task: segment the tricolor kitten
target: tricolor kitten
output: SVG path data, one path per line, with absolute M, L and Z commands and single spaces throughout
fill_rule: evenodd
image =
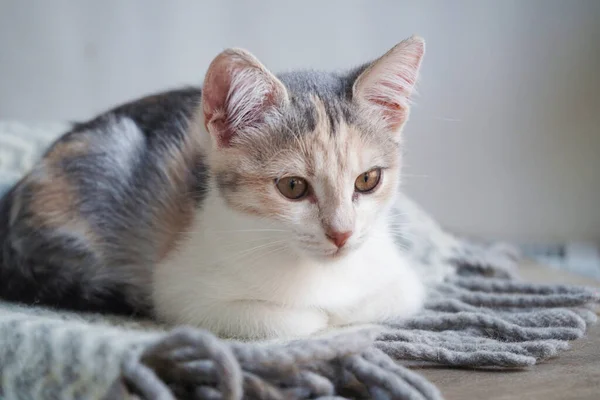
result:
M 409 102 L 424 51 L 423 39 L 414 37 L 402 42 L 372 63 L 346 73 L 296 72 L 275 76 L 247 51 L 232 49 L 220 53 L 209 66 L 202 89 L 191 88 L 154 95 L 114 109 L 86 123 L 79 124 L 54 143 L 34 169 L 16 185 L 0 203 L 0 296 L 9 300 L 81 310 L 156 316 L 167 323 L 197 325 L 224 336 L 247 338 L 284 338 L 308 335 L 338 325 L 378 322 L 412 315 L 423 305 L 424 285 L 394 244 L 391 211 L 399 186 L 401 159 L 401 132 L 409 114 Z

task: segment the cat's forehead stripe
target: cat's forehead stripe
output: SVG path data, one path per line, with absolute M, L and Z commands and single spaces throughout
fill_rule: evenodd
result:
M 324 110 L 324 114 L 329 121 L 330 134 L 334 135 L 338 132 L 340 123 L 345 122 L 349 124 L 353 123 L 353 116 L 351 98 L 351 88 L 353 81 L 352 77 L 317 71 L 297 71 L 279 75 L 279 77 L 288 90 L 291 99 L 289 112 L 293 115 L 293 119 L 300 121 L 305 131 L 310 132 L 314 130 L 319 118 L 318 113 Z

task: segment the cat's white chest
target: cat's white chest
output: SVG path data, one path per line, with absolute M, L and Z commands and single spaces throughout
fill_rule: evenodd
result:
M 203 297 L 221 301 L 256 300 L 285 305 L 327 308 L 337 308 L 358 301 L 398 274 L 402 267 L 403 261 L 394 247 L 392 240 L 369 241 L 347 256 L 335 261 L 321 261 L 299 256 L 297 252 L 284 244 L 271 244 L 277 240 L 261 240 L 260 236 L 269 228 L 256 228 L 256 234 L 247 236 L 223 235 L 202 225 L 206 215 L 198 215 L 194 228 L 180 248 L 160 268 L 161 280 L 169 281 L 177 287 L 188 286 L 190 301 L 195 297 Z M 218 231 L 235 230 L 225 226 Z
M 154 270 L 154 301 L 158 315 L 169 322 L 193 324 L 220 331 L 219 324 L 233 323 L 244 318 L 260 319 L 266 307 L 270 310 L 264 319 L 281 317 L 281 321 L 297 312 L 323 312 L 343 321 L 371 322 L 385 317 L 392 313 L 402 314 L 407 303 L 411 311 L 421 304 L 422 292 L 418 278 L 396 248 L 391 237 L 380 234 L 338 260 L 325 262 L 303 257 L 269 228 L 255 224 L 253 220 L 236 219 L 232 214 L 215 208 L 199 212 L 187 238 L 172 255 Z M 302 326 L 312 324 L 309 317 L 292 319 Z M 224 317 L 228 321 L 215 323 Z M 238 234 L 241 232 L 254 233 L 250 235 Z M 325 323 L 319 320 L 315 326 Z
M 396 276 L 402 267 L 402 261 L 392 243 L 378 243 L 368 242 L 351 254 L 337 261 L 323 263 L 307 261 L 303 262 L 291 263 L 283 282 L 288 288 L 289 301 L 297 305 L 318 307 L 327 310 L 333 310 L 353 305 L 358 303 L 376 291 Z

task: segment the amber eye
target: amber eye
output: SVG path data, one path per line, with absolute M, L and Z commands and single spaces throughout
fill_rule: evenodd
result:
M 307 195 L 308 191 L 308 183 L 303 178 L 295 177 L 286 177 L 278 180 L 276 184 L 278 189 L 285 197 L 289 199 L 296 200 L 300 199 Z
M 376 168 L 359 175 L 355 182 L 355 191 L 362 193 L 367 193 L 375 189 L 379 183 L 381 179 L 381 168 Z

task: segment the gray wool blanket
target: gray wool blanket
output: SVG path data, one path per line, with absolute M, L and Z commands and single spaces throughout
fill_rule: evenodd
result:
M 424 311 L 408 321 L 390 321 L 387 325 L 355 327 L 329 332 L 318 337 L 286 342 L 247 343 L 222 340 L 205 331 L 188 327 L 171 328 L 144 321 L 100 315 L 79 314 L 0 302 L 0 399 L 7 399 L 286 399 L 332 399 L 355 398 L 431 400 L 444 398 L 437 388 L 409 367 L 415 364 L 432 364 L 461 367 L 507 369 L 530 367 L 567 349 L 570 342 L 583 336 L 588 326 L 596 321 L 594 307 L 600 300 L 598 290 L 582 287 L 532 284 L 520 281 L 516 267 L 519 256 L 511 247 L 499 244 L 480 244 L 460 239 L 442 230 L 428 215 L 409 199 L 403 197 L 398 203 L 397 243 L 410 257 L 428 283 L 429 297 Z M 40 143 L 46 143 L 47 126 L 37 130 L 17 124 L 0 125 L 0 139 L 14 144 L 12 132 L 37 137 Z M 26 151 L 27 157 L 36 158 L 35 151 Z

